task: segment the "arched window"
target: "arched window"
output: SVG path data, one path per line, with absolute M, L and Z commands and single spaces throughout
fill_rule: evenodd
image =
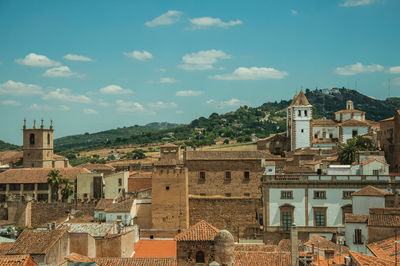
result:
M 301 110 L 298 110 L 298 116 L 301 116 Z
M 35 144 L 35 135 L 32 133 L 31 132 L 29 139 L 30 144 L 33 144 L 31 145 Z
M 48 132 L 47 139 L 47 144 L 50 145 L 50 135 Z
M 304 116 L 307 117 L 308 115 L 307 110 L 304 111 Z
M 196 263 L 205 263 L 204 252 L 201 251 L 197 251 L 196 256 Z

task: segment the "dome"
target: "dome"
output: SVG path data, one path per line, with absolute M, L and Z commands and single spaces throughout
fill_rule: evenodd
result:
M 229 231 L 225 230 L 220 230 L 216 235 L 214 239 L 215 243 L 234 243 L 234 239 L 232 235 Z

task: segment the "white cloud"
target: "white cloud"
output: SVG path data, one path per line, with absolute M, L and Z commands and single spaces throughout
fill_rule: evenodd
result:
M 177 104 L 173 102 L 168 102 L 170 103 L 166 102 L 158 101 L 159 102 L 149 103 L 148 106 L 152 109 L 164 109 L 177 108 L 178 106 Z
M 63 111 L 67 111 L 71 109 L 69 107 L 64 105 L 60 105 L 59 108 L 59 109 Z
M 42 88 L 39 86 L 31 84 L 25 84 L 21 82 L 17 82 L 10 80 L 2 84 L 0 84 L 0 94 L 22 96 L 35 95 L 39 95 L 43 93 Z
M 376 2 L 376 0 L 346 0 L 342 3 L 338 5 L 341 7 L 352 7 L 361 6 L 370 5 Z
M 383 66 L 376 64 L 364 65 L 359 62 L 356 63 L 356 64 L 344 66 L 342 67 L 337 67 L 335 70 L 336 73 L 340 75 L 355 75 L 361 73 L 369 73 L 378 71 L 382 71 L 384 68 Z
M 170 10 L 165 13 L 157 17 L 150 21 L 148 21 L 144 24 L 148 27 L 154 27 L 162 25 L 168 25 L 173 24 L 179 21 L 180 17 L 182 14 L 182 12 L 174 10 Z
M 168 83 L 170 84 L 179 82 L 176 80 L 177 79 L 167 77 L 164 77 L 160 78 L 159 84 L 160 83 Z
M 71 94 L 70 90 L 65 88 L 61 89 L 62 88 L 57 88 L 56 90 L 48 92 L 48 93 L 43 96 L 44 101 L 45 100 L 55 100 L 71 102 L 82 103 L 89 103 L 93 101 L 88 97 L 84 95 L 75 94 Z
M 276 79 L 281 79 L 288 75 L 288 73 L 284 71 L 280 71 L 274 68 L 258 67 L 253 67 L 249 68 L 243 67 L 238 67 L 233 73 L 229 74 L 225 74 L 219 75 L 209 76 L 209 78 L 221 80 L 253 80 Z
M 126 56 L 142 61 L 148 60 L 153 58 L 152 54 L 146 51 L 138 51 L 136 50 L 130 53 L 126 52 L 122 53 Z
M 193 30 L 196 29 L 206 29 L 212 27 L 217 27 L 226 28 L 231 27 L 237 25 L 243 24 L 244 23 L 240 20 L 233 20 L 226 22 L 222 21 L 220 18 L 204 17 L 198 17 L 200 18 L 195 18 L 189 19 L 189 21 L 192 25 L 192 27 L 188 28 Z
M 15 62 L 22 65 L 37 67 L 47 67 L 58 66 L 61 64 L 58 62 L 54 61 L 43 55 L 39 55 L 34 53 L 31 53 L 27 55 L 22 59 L 15 59 Z
M 205 91 L 201 91 L 185 90 L 181 90 L 183 91 L 178 91 L 176 92 L 176 96 L 199 96 L 205 93 L 203 92 Z
M 295 16 L 296 15 L 298 15 L 298 11 L 293 9 L 290 10 L 291 14 Z
M 78 76 L 78 74 L 74 72 L 72 72 L 68 66 L 60 66 L 55 68 L 47 69 L 43 74 L 43 76 L 48 77 L 69 77 Z
M 94 61 L 90 58 L 85 56 L 73 54 L 68 54 L 63 57 L 63 58 L 71 61 L 84 61 L 89 62 Z
M 67 111 L 71 109 L 67 106 L 63 105 L 55 106 L 57 107 L 46 105 L 39 105 L 35 103 L 35 104 L 30 105 L 28 109 L 33 110 L 51 111 Z
M 400 74 L 400 66 L 393 66 L 395 67 L 390 67 L 389 72 L 389 73 L 394 74 Z
M 96 110 L 88 108 L 85 108 L 83 111 L 84 114 L 90 114 L 88 115 L 94 114 L 98 114 L 98 112 Z
M 207 103 L 205 104 L 214 105 L 216 108 L 221 109 L 228 107 L 234 107 L 239 106 L 243 104 L 240 100 L 233 98 L 232 99 L 225 101 L 216 101 L 212 99 L 205 102 Z
M 224 51 L 212 49 L 210 50 L 200 51 L 196 53 L 187 54 L 182 57 L 183 64 L 178 66 L 179 67 L 186 70 L 205 70 L 214 68 L 214 64 L 220 59 L 230 59 L 232 55 L 226 54 Z
M 97 102 L 100 106 L 107 107 L 111 105 L 111 104 L 103 100 L 98 100 Z
M 132 94 L 133 92 L 133 91 L 129 89 L 125 89 L 117 85 L 110 85 L 100 89 L 100 92 L 104 94 L 112 94 L 116 95 L 125 94 Z
M 135 112 L 144 112 L 146 111 L 143 105 L 137 102 L 127 101 L 121 100 L 117 100 L 116 103 L 117 107 L 117 111 L 124 113 Z
M 5 100 L 1 102 L 1 104 L 5 105 L 16 106 L 22 105 L 20 103 L 14 100 Z

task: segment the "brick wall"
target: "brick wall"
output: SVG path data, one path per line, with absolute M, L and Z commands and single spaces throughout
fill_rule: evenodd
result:
M 71 213 L 71 210 L 75 210 L 75 217 L 79 217 L 85 215 L 94 216 L 94 209 L 97 203 L 68 203 L 56 202 L 52 203 L 38 202 L 32 202 L 31 207 L 31 225 L 36 227 L 40 226 L 44 226 L 48 223 L 57 220 L 61 218 L 67 218 L 69 213 Z
M 191 195 L 189 198 L 189 212 L 190 224 L 191 226 L 202 220 L 206 221 L 219 229 L 226 229 L 233 235 L 236 241 L 238 240 L 238 236 L 241 238 L 254 238 L 254 233 L 258 234 L 257 230 L 259 225 L 256 219 L 256 208 L 258 211 L 259 220 L 262 213 L 262 207 L 261 200 L 257 198 L 237 198 L 215 197 L 200 197 Z

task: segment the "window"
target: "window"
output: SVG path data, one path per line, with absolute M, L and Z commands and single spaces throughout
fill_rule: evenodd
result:
M 47 144 L 50 145 L 50 134 L 48 134 L 47 137 Z
M 117 216 L 117 221 L 122 221 L 122 216 L 118 215 L 120 216 Z
M 205 263 L 204 253 L 201 251 L 197 251 L 196 254 L 196 263 Z
M 35 144 L 35 135 L 32 133 L 31 132 L 29 139 L 30 144 L 33 145 Z
M 118 185 L 121 186 L 122 184 L 122 178 L 119 178 L 118 181 Z
M 314 137 L 316 140 L 318 138 L 318 134 L 315 134 Z
M 34 189 L 34 184 L 30 183 L 31 184 L 26 183 L 28 184 L 24 184 L 23 189 L 25 191 L 33 191 Z
M 301 129 L 301 133 L 304 133 L 304 129 Z
M 333 133 L 329 133 L 329 138 L 332 139 L 333 137 Z
M 199 177 L 201 180 L 205 180 L 205 177 L 206 175 L 204 171 L 202 171 L 199 173 Z
M 379 175 L 379 170 L 373 170 L 373 175 Z
M 118 189 L 118 193 L 121 193 L 121 189 Z
M 6 184 L 0 184 L 0 191 L 6 191 Z
M 317 226 L 326 226 L 326 208 L 320 208 L 316 207 L 318 208 L 314 208 L 314 225 Z
M 352 137 L 354 137 L 358 135 L 358 130 L 352 130 Z
M 4 194 L 0 194 L 0 202 L 5 202 L 6 200 L 6 195 Z
M 47 202 L 48 200 L 48 194 L 38 194 L 37 199 L 39 201 L 43 201 Z
M 244 174 L 244 179 L 249 179 L 250 177 L 250 172 L 249 171 L 245 171 Z
M 229 180 L 231 179 L 231 172 L 227 171 L 229 172 L 225 172 L 225 178 Z
M 293 221 L 294 215 L 294 208 L 292 205 L 286 204 L 281 206 L 280 207 L 280 216 L 281 226 L 284 231 L 290 231 L 291 225 L 293 224 L 294 220 Z
M 314 191 L 314 199 L 326 199 L 326 191 Z
M 307 117 L 308 115 L 308 113 L 306 109 L 304 112 L 304 116 Z
M 200 196 L 206 196 L 206 193 L 200 193 Z
M 39 183 L 38 186 L 38 190 L 48 190 L 48 184 L 46 183 Z
M 226 198 L 227 197 L 231 197 L 231 193 L 225 193 Z
M 301 110 L 298 110 L 298 116 L 301 116 Z
M 281 191 L 281 199 L 293 199 L 293 192 L 291 191 Z
M 20 189 L 20 184 L 9 184 L 9 190 L 12 191 L 19 191 Z
M 244 193 L 245 198 L 246 197 L 250 197 L 250 193 Z
M 355 191 L 343 191 L 343 197 L 341 198 L 346 199 L 351 199 L 351 194 Z
M 344 226 L 345 222 L 346 216 L 347 213 L 352 214 L 352 206 L 351 204 L 347 204 L 347 205 L 342 206 L 342 223 Z
M 362 233 L 361 229 L 355 229 L 354 238 L 354 244 L 363 244 L 362 239 Z
M 164 188 L 168 191 L 170 188 L 171 187 L 167 186 Z

